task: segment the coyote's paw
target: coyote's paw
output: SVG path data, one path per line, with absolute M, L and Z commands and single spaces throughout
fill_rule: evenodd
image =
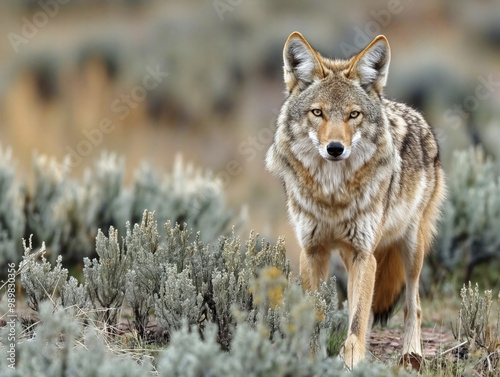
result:
M 409 369 L 410 367 L 414 370 L 419 371 L 422 365 L 423 361 L 423 357 L 420 355 L 416 353 L 412 352 L 413 353 L 407 353 L 403 355 L 399 362 L 400 366 L 402 364 L 405 369 Z
M 355 336 L 351 334 L 347 339 L 345 343 L 344 354 L 344 361 L 347 367 L 347 368 L 351 369 L 361 361 L 365 358 L 365 346 L 364 341 Z

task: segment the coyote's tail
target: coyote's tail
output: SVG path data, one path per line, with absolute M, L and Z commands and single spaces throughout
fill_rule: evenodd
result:
M 403 264 L 399 250 L 392 246 L 376 253 L 377 261 L 377 266 L 375 286 L 372 307 L 374 318 L 373 324 L 380 323 L 385 326 L 394 309 L 402 292 L 405 282 L 405 277 Z

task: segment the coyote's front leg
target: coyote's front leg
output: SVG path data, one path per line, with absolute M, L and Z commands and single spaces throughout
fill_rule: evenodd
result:
M 309 247 L 303 249 L 300 254 L 300 275 L 303 288 L 309 291 L 319 289 L 320 280 L 326 281 L 328 277 L 329 269 L 330 251 L 322 247 Z
M 371 252 L 363 252 L 357 251 L 352 248 L 347 248 L 346 250 L 342 250 L 340 254 L 348 273 L 348 293 L 349 321 L 348 336 L 345 344 L 344 359 L 349 370 L 365 357 L 365 344 L 371 310 L 374 288 L 376 272 L 376 260 Z

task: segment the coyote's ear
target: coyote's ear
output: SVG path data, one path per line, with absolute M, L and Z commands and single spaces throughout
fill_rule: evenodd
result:
M 294 32 L 289 36 L 285 45 L 283 54 L 284 60 L 284 79 L 289 93 L 297 86 L 302 90 L 304 89 L 316 79 L 323 78 L 324 76 L 323 68 L 318 55 L 305 39 L 299 32 Z
M 378 93 L 381 94 L 387 80 L 388 71 L 390 60 L 390 49 L 389 44 L 385 36 L 379 35 L 362 51 L 351 59 L 351 64 L 347 73 L 347 77 L 354 80 L 358 80 L 361 86 L 368 92 L 374 90 Z

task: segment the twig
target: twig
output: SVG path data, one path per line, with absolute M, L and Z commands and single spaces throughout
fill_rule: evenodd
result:
M 466 344 L 468 342 L 466 341 L 463 342 L 447 350 L 440 354 L 440 356 L 442 356 L 457 348 L 458 348 Z

